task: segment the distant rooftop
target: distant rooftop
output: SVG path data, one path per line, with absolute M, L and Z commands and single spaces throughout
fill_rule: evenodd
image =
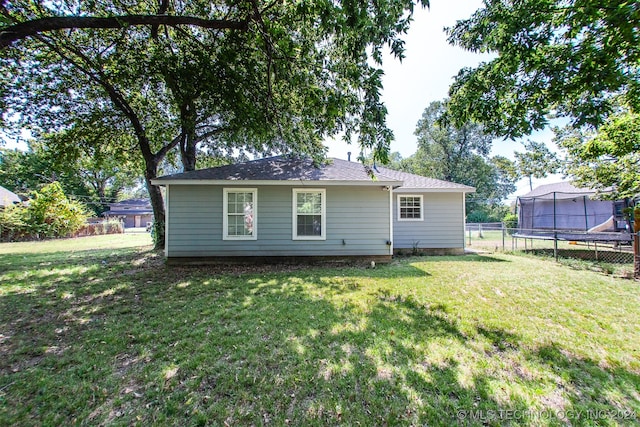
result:
M 3 207 L 11 205 L 15 203 L 20 203 L 21 201 L 20 197 L 16 195 L 16 194 L 5 188 L 1 186 L 0 187 L 0 207 Z
M 538 186 L 530 192 L 518 197 L 523 198 L 553 199 L 555 194 L 555 199 L 564 199 L 594 195 L 598 192 L 593 189 L 576 187 L 570 182 L 565 181 L 561 182 L 553 183 Z
M 113 203 L 112 205 L 121 205 L 140 206 L 145 206 L 150 205 L 150 199 L 146 198 L 143 198 L 139 199 L 128 199 Z

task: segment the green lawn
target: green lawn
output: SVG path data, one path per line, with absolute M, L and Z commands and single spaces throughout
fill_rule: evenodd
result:
M 623 245 L 619 247 L 603 242 L 597 243 L 576 241 L 572 242 L 559 240 L 557 244 L 558 253 L 560 262 L 573 268 L 589 269 L 628 278 L 633 277 L 633 254 L 631 245 Z M 532 253 L 539 256 L 554 257 L 554 244 L 553 240 L 513 238 L 505 233 L 504 238 L 502 231 L 485 231 L 481 235 L 476 231 L 466 232 L 465 244 L 468 250 L 493 253 L 498 252 Z
M 640 284 L 531 257 L 503 254 L 444 257 L 405 258 L 375 269 L 360 267 L 166 267 L 161 254 L 150 250 L 148 235 L 119 235 L 23 244 L 0 244 L 0 425 L 431 425 L 630 425 L 640 423 Z

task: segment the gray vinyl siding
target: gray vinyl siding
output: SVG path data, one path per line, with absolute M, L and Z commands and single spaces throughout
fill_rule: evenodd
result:
M 398 221 L 397 205 L 398 201 L 398 194 L 394 192 L 393 199 L 394 206 L 393 210 L 394 226 L 393 232 L 395 249 L 409 249 L 415 247 L 429 249 L 464 248 L 464 210 L 462 193 L 441 193 L 437 192 L 429 193 L 416 192 L 409 194 L 402 193 L 402 195 L 423 195 L 423 221 Z
M 388 255 L 391 249 L 387 244 L 389 237 L 389 193 L 377 186 L 369 187 L 325 187 L 317 186 L 305 188 L 326 188 L 326 240 L 292 240 L 292 188 L 303 188 L 299 186 L 253 186 L 249 184 L 237 188 L 257 188 L 256 220 L 257 240 L 223 240 L 223 186 L 193 185 L 171 185 L 168 192 L 168 233 L 166 241 L 168 257 L 262 256 L 330 256 L 353 255 Z

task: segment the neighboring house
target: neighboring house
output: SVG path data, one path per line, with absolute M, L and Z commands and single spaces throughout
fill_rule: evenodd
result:
M 0 185 L 0 209 L 4 209 L 7 206 L 22 202 L 19 196 L 5 188 Z
M 149 199 L 129 199 L 114 203 L 109 205 L 109 210 L 103 213 L 104 216 L 108 218 L 113 218 L 122 220 L 125 228 L 142 227 L 148 227 L 154 220 L 152 208 Z
M 336 258 L 361 257 L 382 261 L 390 259 L 395 250 L 423 250 L 441 253 L 464 253 L 464 207 L 465 193 L 475 191 L 472 187 L 431 179 L 378 167 L 370 172 L 360 163 L 331 159 L 330 163 L 316 167 L 309 159 L 280 156 L 236 164 L 160 177 L 152 181 L 155 185 L 165 186 L 166 231 L 165 254 L 170 262 L 201 262 L 207 259 L 215 260 L 221 257 L 252 257 L 256 259 L 276 257 L 332 257 Z
M 626 228 L 622 210 L 626 206 L 624 201 L 611 201 L 594 199 L 595 190 L 584 188 L 577 188 L 567 181 L 539 186 L 529 193 L 517 198 L 517 204 L 520 229 L 525 232 L 529 230 L 542 230 L 549 229 L 579 231 L 620 231 Z

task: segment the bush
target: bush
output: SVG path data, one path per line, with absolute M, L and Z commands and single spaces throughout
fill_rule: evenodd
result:
M 7 241 L 22 240 L 27 233 L 28 224 L 25 221 L 25 208 L 21 205 L 10 205 L 0 212 L 0 239 L 3 241 Z
M 89 215 L 86 207 L 80 202 L 69 200 L 64 193 L 59 183 L 55 182 L 44 186 L 39 192 L 33 192 L 32 197 L 28 205 L 16 205 L 4 210 L 0 215 L 0 235 L 3 240 L 11 241 L 16 240 L 64 237 L 76 232 L 84 225 Z
M 73 233 L 73 237 L 89 236 L 96 235 L 115 234 L 119 234 L 124 233 L 124 225 L 120 220 L 114 219 L 109 220 L 91 224 L 87 224 L 83 225 L 80 229 Z
M 516 230 L 518 226 L 518 217 L 517 215 L 513 213 L 508 213 L 510 214 L 505 215 L 502 221 L 504 225 L 507 229 L 509 234 L 513 234 Z
M 492 204 L 490 205 L 483 205 L 477 206 L 473 209 L 467 213 L 467 222 L 472 223 L 500 222 L 505 215 L 509 212 L 509 207 L 505 205 L 499 204 Z

